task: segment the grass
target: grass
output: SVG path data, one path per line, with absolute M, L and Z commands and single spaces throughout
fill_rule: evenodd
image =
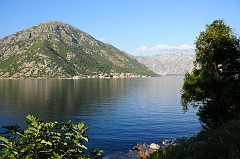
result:
M 172 147 L 168 147 L 167 149 L 157 152 L 151 155 L 150 159 L 240 159 L 240 120 L 233 120 L 215 129 L 202 130 L 198 135 L 189 139 L 182 139 L 180 143 L 176 146 Z

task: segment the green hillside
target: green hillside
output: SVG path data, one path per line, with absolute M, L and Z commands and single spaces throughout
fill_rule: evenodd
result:
M 110 45 L 97 40 L 90 36 L 90 35 L 75 28 L 70 25 L 56 21 L 52 21 L 37 25 L 4 38 L 0 40 L 0 77 L 5 78 L 53 78 L 64 77 L 83 76 L 95 74 L 130 75 L 134 75 L 155 76 L 156 74 L 149 70 L 144 65 L 139 63 L 129 55 Z

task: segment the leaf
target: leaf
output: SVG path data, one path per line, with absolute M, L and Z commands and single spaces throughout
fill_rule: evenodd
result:
M 44 144 L 52 146 L 52 143 L 48 141 L 42 140 L 41 143 Z
M 77 140 L 73 140 L 73 141 L 75 145 L 87 150 L 89 149 L 84 145 L 83 144 L 78 142 Z
M 5 144 L 0 144 L 0 146 L 9 147 L 9 145 Z
M 67 132 L 66 134 L 65 132 L 65 136 L 73 136 L 73 133 L 71 133 Z
M 89 149 L 84 145 L 82 144 L 78 145 L 86 150 Z
M 2 136 L 0 136 L 0 141 L 1 139 L 4 143 L 9 144 L 9 143 L 8 139 Z
M 82 134 L 78 134 L 74 136 L 78 139 L 82 139 L 86 141 L 87 143 L 89 140 L 87 136 L 83 136 Z
M 61 159 L 62 158 L 61 155 L 57 154 L 59 153 L 53 152 L 53 155 L 55 159 Z
M 24 135 L 19 132 L 16 132 L 16 134 L 22 137 L 24 137 Z
M 104 151 L 102 150 L 100 150 L 96 148 L 91 151 L 89 152 L 94 156 L 101 156 Z
M 60 140 L 62 138 L 58 136 L 52 136 L 53 140 L 54 139 Z
M 27 159 L 33 159 L 28 155 L 24 158 Z

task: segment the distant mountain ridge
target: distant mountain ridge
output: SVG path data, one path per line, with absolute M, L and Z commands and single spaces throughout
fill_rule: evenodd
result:
M 88 34 L 68 24 L 57 21 L 52 21 L 39 24 L 30 28 L 0 39 L 0 78 L 40 78 L 72 77 L 75 76 L 84 76 L 93 74 L 113 74 L 117 75 L 122 74 L 127 74 L 151 76 L 157 75 L 146 67 L 127 54 L 112 46 L 95 39 Z
M 191 54 L 181 53 L 176 53 L 174 54 L 163 54 L 144 56 L 135 56 L 135 59 L 146 66 L 151 70 L 156 73 L 163 76 L 172 76 L 170 75 L 179 76 L 183 76 L 187 71 L 191 71 L 193 67 L 193 62 L 195 58 L 195 55 Z

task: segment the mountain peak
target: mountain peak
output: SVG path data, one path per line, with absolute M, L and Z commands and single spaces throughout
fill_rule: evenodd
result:
M 35 27 L 52 27 L 53 29 L 57 27 L 62 27 L 67 26 L 71 28 L 75 28 L 74 27 L 66 23 L 59 21 L 55 20 L 57 21 L 50 21 L 37 24 Z
M 49 21 L 38 24 L 41 25 L 42 23 L 42 25 L 46 24 L 50 24 L 57 25 L 68 24 L 58 20 L 52 20 L 54 21 Z
M 26 78 L 31 77 L 42 77 L 46 78 L 51 77 L 66 77 L 90 75 L 94 72 L 105 74 L 114 73 L 118 75 L 122 73 L 126 73 L 142 75 L 155 75 L 152 71 L 148 70 L 145 66 L 137 62 L 125 53 L 114 47 L 106 44 L 95 39 L 88 34 L 68 24 L 58 21 L 51 21 L 49 22 L 45 22 L 6 37 L 0 40 L 0 77 Z

